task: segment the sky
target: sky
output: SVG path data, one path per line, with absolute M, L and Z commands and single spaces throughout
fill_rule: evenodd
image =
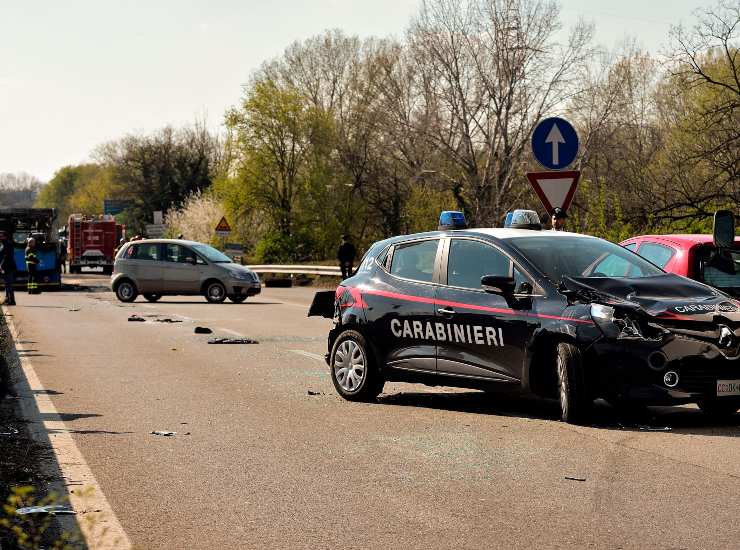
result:
M 361 36 L 402 36 L 413 14 L 417 12 L 421 0 L 211 0 L 207 1 L 177 0 L 0 0 L 0 172 L 27 172 L 47 182 L 61 166 L 88 161 L 97 145 L 131 133 L 150 132 L 169 124 L 179 126 L 204 118 L 215 131 L 220 127 L 225 110 L 239 101 L 244 83 L 263 61 L 279 56 L 289 44 L 334 28 Z M 595 24 L 597 43 L 612 48 L 627 39 L 634 39 L 645 49 L 657 53 L 666 45 L 671 24 L 691 22 L 691 11 L 710 4 L 693 0 L 560 0 L 562 21 L 567 28 L 581 17 Z

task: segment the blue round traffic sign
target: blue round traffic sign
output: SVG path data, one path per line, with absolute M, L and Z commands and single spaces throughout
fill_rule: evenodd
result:
M 537 125 L 533 133 L 531 143 L 533 154 L 538 162 L 548 169 L 563 169 L 568 167 L 574 160 L 578 152 L 579 140 L 574 127 L 566 120 L 556 117 L 552 117 L 543 120 Z

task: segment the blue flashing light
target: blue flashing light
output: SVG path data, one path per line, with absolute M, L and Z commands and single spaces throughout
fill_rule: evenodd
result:
M 505 228 L 507 228 L 511 226 L 511 224 L 513 216 L 513 212 L 508 212 L 506 215 L 504 225 Z
M 464 229 L 468 227 L 463 213 L 459 211 L 444 211 L 440 214 L 438 230 L 443 230 Z

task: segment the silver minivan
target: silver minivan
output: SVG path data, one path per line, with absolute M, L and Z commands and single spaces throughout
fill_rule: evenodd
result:
M 148 239 L 125 243 L 116 256 L 111 282 L 112 288 L 121 302 L 133 302 L 140 293 L 150 302 L 155 302 L 165 295 L 203 295 L 210 303 L 221 303 L 228 297 L 232 302 L 239 303 L 261 292 L 261 285 L 258 275 L 246 267 L 234 263 L 230 258 L 211 246 L 197 242 L 182 240 Z

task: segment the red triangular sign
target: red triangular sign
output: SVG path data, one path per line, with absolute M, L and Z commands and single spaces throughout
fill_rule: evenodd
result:
M 529 181 L 548 213 L 552 215 L 554 208 L 558 207 L 566 211 L 571 205 L 577 186 L 580 176 L 580 171 L 566 171 L 554 172 L 531 172 L 526 174 Z

